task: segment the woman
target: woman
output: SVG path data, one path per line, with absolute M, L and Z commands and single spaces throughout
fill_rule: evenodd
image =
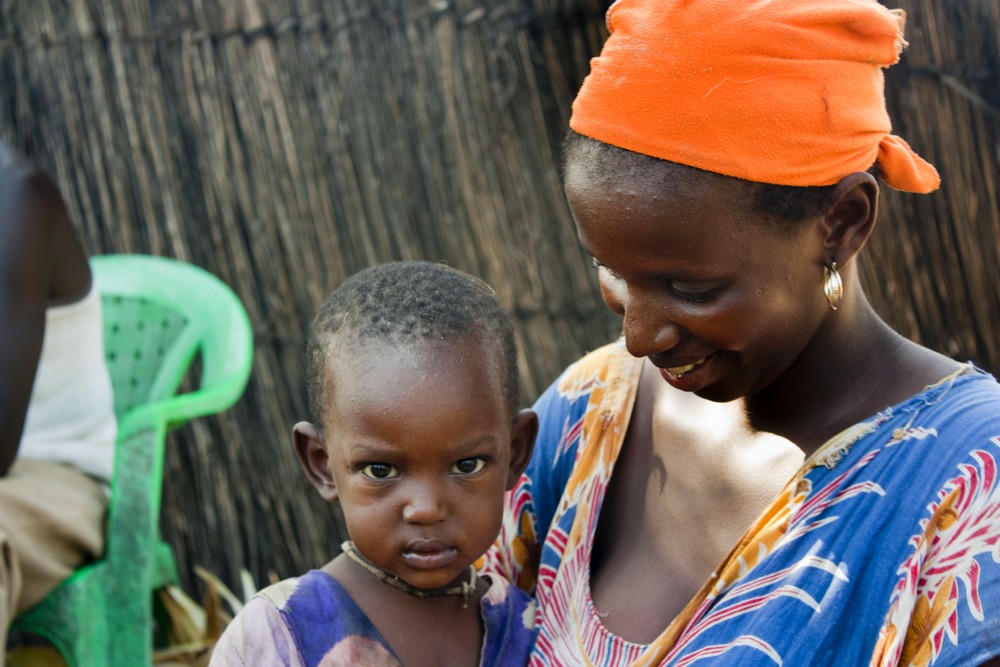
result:
M 903 16 L 868 0 L 767 0 L 736 6 L 723 0 L 619 0 L 608 13 L 610 36 L 575 101 L 565 152 L 565 188 L 583 246 L 594 257 L 605 302 L 623 318 L 624 341 L 592 353 L 566 371 L 535 406 L 542 421 L 533 463 L 509 498 L 509 515 L 491 563 L 538 596 L 539 628 L 532 664 L 583 665 L 789 664 L 794 665 L 998 664 L 1000 652 L 1000 387 L 991 376 L 903 339 L 878 318 L 862 292 L 856 261 L 876 222 L 879 188 L 871 166 L 888 186 L 922 194 L 938 187 L 937 172 L 889 130 L 881 68 L 896 62 L 903 45 Z

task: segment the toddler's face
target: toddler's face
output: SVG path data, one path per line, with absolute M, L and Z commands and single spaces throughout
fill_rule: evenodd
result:
M 331 370 L 334 375 L 327 386 L 324 438 L 329 468 L 352 540 L 364 557 L 414 586 L 429 589 L 448 585 L 463 577 L 469 565 L 490 547 L 500 528 L 504 491 L 519 471 L 511 472 L 511 417 L 505 404 L 500 379 L 491 365 L 490 356 L 475 336 L 439 343 L 419 343 L 401 348 L 377 342 L 341 354 Z

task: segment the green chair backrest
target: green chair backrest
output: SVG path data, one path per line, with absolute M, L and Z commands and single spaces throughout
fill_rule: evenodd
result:
M 115 413 L 120 422 L 130 410 L 154 400 L 153 384 L 161 377 L 161 382 L 175 375 L 174 369 L 184 368 L 183 359 L 176 359 L 169 363 L 163 363 L 168 351 L 176 350 L 186 356 L 194 350 L 191 346 L 177 347 L 178 340 L 190 320 L 173 308 L 151 301 L 146 296 L 127 296 L 116 294 L 105 296 L 103 300 L 106 360 L 114 389 Z M 105 275 L 102 284 L 110 279 L 107 271 L 101 270 Z M 159 389 L 160 399 L 169 392 Z M 101 266 L 103 262 L 97 261 L 95 266 Z
M 114 388 L 116 410 L 121 428 L 129 428 L 131 421 L 153 411 L 173 426 L 198 416 L 214 413 L 231 405 L 242 392 L 251 369 L 253 348 L 249 321 L 242 304 L 230 288 L 213 275 L 193 265 L 165 258 L 140 255 L 106 255 L 93 258 L 91 263 L 103 297 L 106 357 Z M 177 395 L 177 390 L 197 352 L 201 355 L 201 377 L 199 390 Z
M 178 260 L 144 255 L 109 255 L 93 257 L 91 263 L 103 299 L 106 357 L 114 388 L 115 408 L 119 421 L 119 443 L 124 443 L 135 432 L 152 428 L 166 430 L 194 418 L 226 410 L 237 400 L 245 388 L 252 366 L 253 344 L 250 323 L 242 303 L 227 285 L 206 270 Z M 138 480 L 126 446 L 117 449 L 110 510 L 109 553 L 115 553 L 116 523 L 119 517 L 127 517 L 142 493 L 157 515 L 160 505 L 163 457 L 160 453 L 149 462 L 155 467 L 143 480 L 142 488 L 133 488 Z M 198 389 L 177 393 L 197 354 L 201 358 L 200 379 Z

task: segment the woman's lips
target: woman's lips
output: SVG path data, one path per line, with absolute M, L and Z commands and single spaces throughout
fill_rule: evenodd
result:
M 713 360 L 717 357 L 715 352 L 697 361 L 686 365 L 671 367 L 659 367 L 660 375 L 672 386 L 681 390 L 690 392 L 702 390 L 711 379 L 714 373 L 712 369 L 714 367 Z

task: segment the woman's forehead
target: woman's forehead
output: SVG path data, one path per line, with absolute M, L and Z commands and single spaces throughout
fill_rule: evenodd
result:
M 571 197 L 607 196 L 628 204 L 635 200 L 651 200 L 655 202 L 694 203 L 708 198 L 721 199 L 750 208 L 752 200 L 752 184 L 741 180 L 636 153 L 590 140 L 576 143 L 580 148 L 567 150 L 564 168 L 566 193 Z
M 704 178 L 700 173 L 688 174 L 674 182 L 625 183 L 619 180 L 593 179 L 582 173 L 575 175 L 568 173 L 566 185 L 567 197 L 575 219 L 579 238 L 585 250 L 614 271 L 646 273 L 680 272 L 692 276 L 728 274 L 745 263 L 741 257 L 750 254 L 784 252 L 785 236 L 760 213 L 754 210 L 752 194 L 746 188 L 723 179 Z
M 582 237 L 600 233 L 646 230 L 653 233 L 669 224 L 685 235 L 709 234 L 744 226 L 760 214 L 754 211 L 752 194 L 747 186 L 731 179 L 717 178 L 699 173 L 678 172 L 675 178 L 660 178 L 656 175 L 626 174 L 615 176 L 596 176 L 583 170 L 567 172 L 565 184 L 567 199 Z

